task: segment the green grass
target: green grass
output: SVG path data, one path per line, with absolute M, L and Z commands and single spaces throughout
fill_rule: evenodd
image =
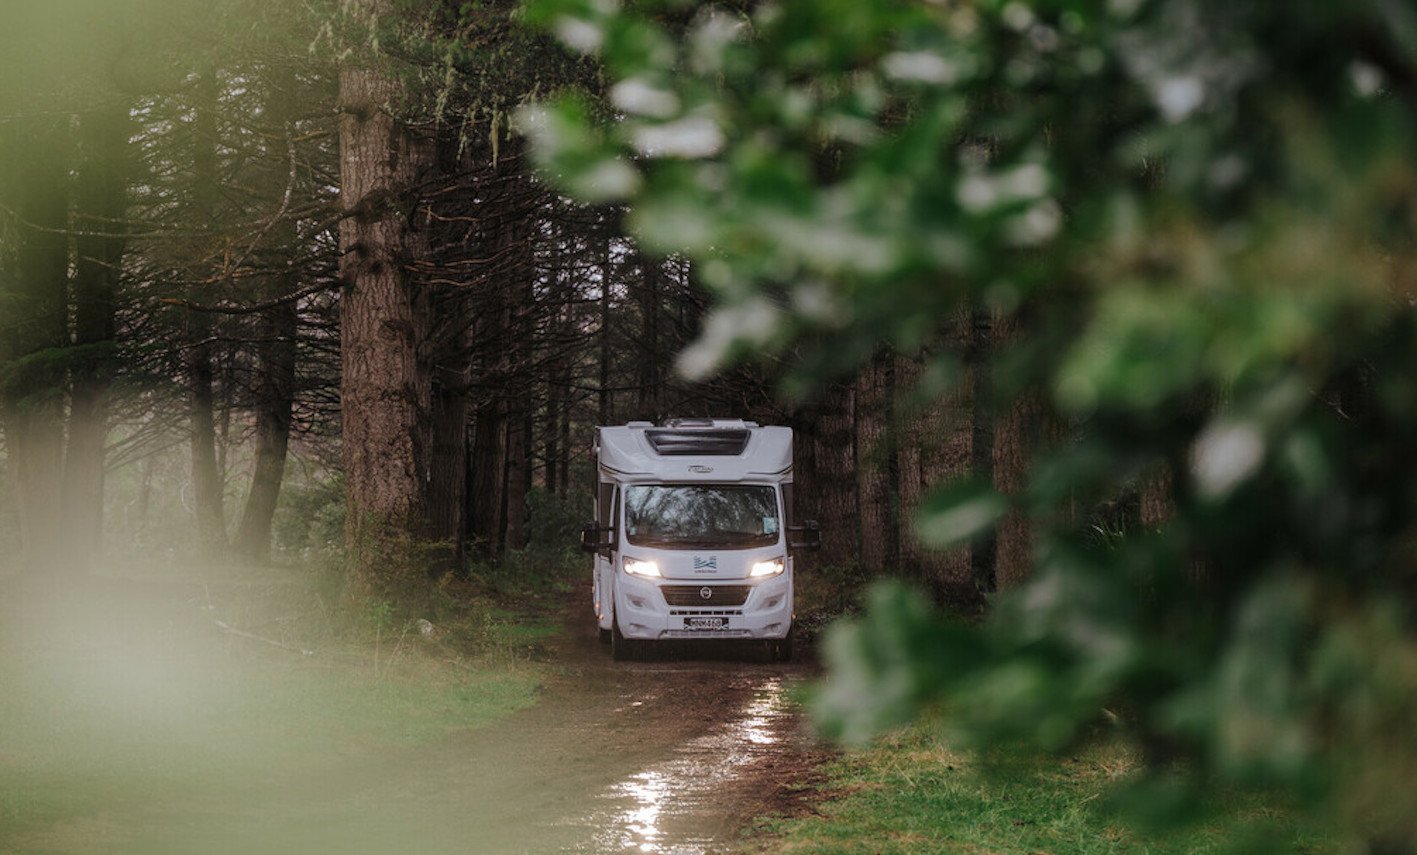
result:
M 1088 855 L 1123 853 L 1183 854 L 1246 851 L 1327 852 L 1337 848 L 1316 823 L 1250 795 L 1216 794 L 1215 802 L 1226 807 L 1224 818 L 1151 836 L 1128 827 L 1103 807 L 1112 794 L 1123 788 L 1136 767 L 1134 755 L 1118 745 L 1099 745 L 1058 761 L 983 771 L 975 760 L 950 750 L 936 732 L 918 726 L 827 764 L 821 788 L 823 800 L 807 815 L 761 821 L 748 851 L 763 853 L 1045 853 Z
M 12 597 L 0 609 L 0 778 L 0 841 L 17 840 L 72 817 L 181 798 L 186 792 L 235 793 L 263 782 L 335 768 L 353 758 L 427 744 L 491 723 L 533 703 L 544 671 L 529 655 L 557 628 L 553 613 L 511 613 L 463 592 L 448 596 L 427 639 L 402 617 L 376 632 L 367 627 L 350 636 L 337 620 L 322 622 L 301 584 L 226 586 L 192 597 L 192 589 L 149 579 L 129 581 L 108 580 L 101 591 L 23 606 Z M 228 624 L 289 645 L 293 650 L 222 632 L 214 621 L 219 614 Z
M 0 702 L 0 840 L 73 815 L 143 799 L 175 797 L 190 789 L 217 790 L 334 764 L 353 755 L 431 742 L 496 720 L 533 702 L 540 675 L 535 667 L 523 664 L 453 664 L 415 656 L 375 669 L 372 661 L 331 665 L 313 657 L 289 663 L 264 659 L 213 663 L 184 658 L 166 660 L 107 657 L 92 661 L 0 664 L 0 684 L 8 688 Z

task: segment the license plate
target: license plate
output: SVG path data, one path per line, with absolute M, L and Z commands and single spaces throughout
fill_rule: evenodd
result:
M 684 620 L 684 628 L 690 630 L 718 630 L 726 628 L 728 624 L 728 618 L 724 617 L 686 617 Z

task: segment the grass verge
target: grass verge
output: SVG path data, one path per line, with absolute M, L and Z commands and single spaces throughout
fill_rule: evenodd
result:
M 1049 853 L 1075 855 L 1145 853 L 1185 855 L 1242 851 L 1314 853 L 1336 851 L 1337 845 L 1318 823 L 1252 795 L 1214 794 L 1217 805 L 1224 803 L 1223 818 L 1151 836 L 1126 826 L 1103 807 L 1139 766 L 1135 755 L 1117 744 L 1099 744 L 1062 760 L 984 770 L 977 760 L 950 750 L 939 730 L 922 724 L 826 764 L 819 787 L 819 798 L 807 813 L 759 821 L 747 850 L 754 853 Z
M 351 635 L 349 616 L 322 613 L 318 579 L 286 574 L 280 579 L 238 574 L 226 579 L 106 578 L 78 593 L 37 596 L 10 588 L 0 590 L 0 853 L 45 847 L 35 841 L 72 820 L 197 798 L 234 798 L 288 778 L 338 770 L 349 761 L 436 742 L 491 723 L 533 703 L 545 668 L 534 655 L 558 624 L 551 608 L 507 610 L 473 589 L 444 592 L 445 602 L 430 621 L 379 613 L 353 618 L 366 627 Z

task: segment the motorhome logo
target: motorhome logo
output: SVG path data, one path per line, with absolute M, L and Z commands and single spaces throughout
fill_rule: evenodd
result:
M 693 567 L 695 570 L 704 568 L 717 569 L 717 560 L 716 556 L 702 557 L 696 555 L 693 559 Z

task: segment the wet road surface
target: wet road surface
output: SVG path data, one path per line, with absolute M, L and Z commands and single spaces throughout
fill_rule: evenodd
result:
M 604 852 L 709 853 L 729 851 L 748 820 L 778 807 L 793 786 L 809 778 L 822 756 L 786 695 L 794 683 L 809 676 L 809 666 L 744 661 L 742 650 L 728 649 L 714 659 L 668 657 L 655 662 L 615 663 L 597 639 L 589 608 L 577 602 L 566 632 L 550 645 L 555 671 L 537 704 L 501 723 L 435 745 L 363 757 L 292 780 L 270 781 L 239 798 L 194 793 L 180 804 L 145 808 L 140 816 L 93 817 L 94 827 L 72 829 L 78 839 L 106 841 L 101 851 L 147 855 L 158 853 L 596 853 Z

